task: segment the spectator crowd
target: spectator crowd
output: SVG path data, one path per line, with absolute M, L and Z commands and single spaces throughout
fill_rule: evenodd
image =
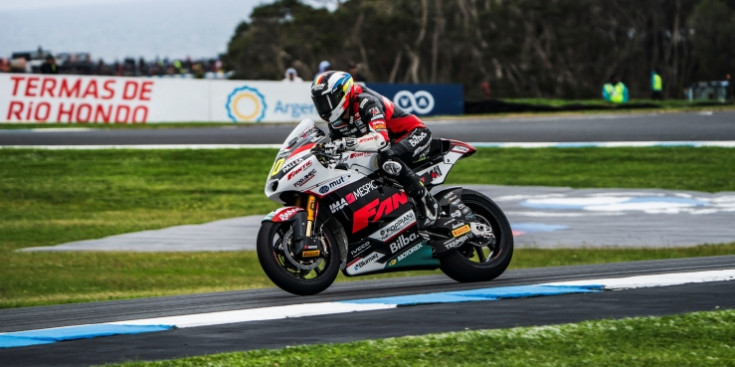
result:
M 65 53 L 53 54 L 49 51 L 40 48 L 36 51 L 28 52 L 16 52 L 9 58 L 0 57 L 0 72 L 19 73 L 41 73 L 87 75 L 128 76 L 166 77 L 171 78 L 225 79 L 230 76 L 223 70 L 222 61 L 216 58 L 194 60 L 190 58 L 180 59 L 158 58 L 151 60 L 129 58 L 111 63 L 107 63 L 101 58 L 95 63 L 89 53 Z

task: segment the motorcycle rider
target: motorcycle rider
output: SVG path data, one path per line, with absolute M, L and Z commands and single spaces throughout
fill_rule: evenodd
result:
M 438 214 L 438 204 L 419 178 L 405 163 L 423 160 L 428 153 L 431 140 L 431 132 L 417 116 L 407 113 L 389 99 L 362 85 L 355 84 L 351 75 L 341 71 L 326 71 L 316 76 L 311 86 L 311 94 L 313 102 L 321 118 L 328 122 L 331 143 L 325 144 L 325 148 L 334 152 L 348 151 L 378 152 L 378 163 L 383 174 L 396 180 L 417 205 L 419 230 L 427 228 L 435 222 Z

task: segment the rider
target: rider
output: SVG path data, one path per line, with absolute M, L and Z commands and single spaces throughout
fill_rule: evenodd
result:
M 438 205 L 416 174 L 404 163 L 418 161 L 427 156 L 431 139 L 431 133 L 419 118 L 404 111 L 387 98 L 364 86 L 355 84 L 350 74 L 339 71 L 327 71 L 316 76 L 311 86 L 312 100 L 321 118 L 329 123 L 331 144 L 327 147 L 336 151 L 349 151 L 378 152 L 378 162 L 383 174 L 395 179 L 418 206 L 419 228 L 424 229 L 432 225 L 436 220 L 438 212 Z

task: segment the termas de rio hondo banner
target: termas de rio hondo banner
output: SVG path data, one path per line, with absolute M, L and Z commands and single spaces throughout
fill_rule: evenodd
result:
M 171 78 L 136 78 L 97 76 L 18 74 L 0 74 L 0 120 L 10 122 L 117 123 L 199 122 L 295 122 L 306 118 L 319 119 L 311 100 L 309 82 L 206 80 Z M 461 114 L 463 110 L 445 106 L 448 99 L 445 88 L 432 89 L 435 85 L 404 85 L 394 93 L 383 88 L 384 84 L 375 85 L 390 98 L 396 98 L 398 104 L 417 115 L 440 114 Z M 423 88 L 413 90 L 407 86 Z

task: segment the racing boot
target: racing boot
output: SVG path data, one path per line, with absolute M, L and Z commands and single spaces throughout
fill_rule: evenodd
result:
M 399 159 L 392 157 L 384 161 L 381 165 L 382 170 L 388 175 L 396 179 L 402 186 L 407 195 L 411 197 L 416 204 L 416 208 L 419 230 L 424 230 L 434 224 L 438 215 L 439 209 L 439 205 L 423 184 L 419 177 Z
M 419 229 L 422 230 L 431 227 L 436 221 L 439 210 L 439 206 L 434 197 L 422 186 L 422 190 L 423 194 L 419 198 L 414 200 L 417 205 L 417 209 L 419 220 Z

